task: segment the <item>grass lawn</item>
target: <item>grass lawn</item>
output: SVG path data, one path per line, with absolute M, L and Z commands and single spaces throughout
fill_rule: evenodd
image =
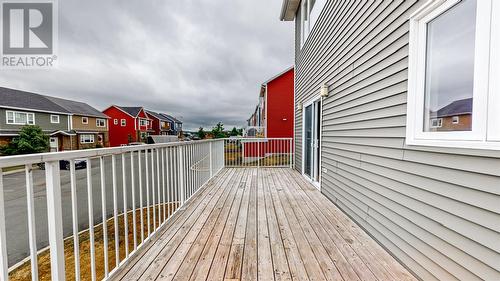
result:
M 91 268 L 90 241 L 89 230 L 79 233 L 80 271 L 81 280 L 91 280 Z M 102 224 L 94 227 L 96 274 L 98 280 L 104 279 L 104 245 Z M 64 240 L 66 280 L 75 280 L 75 268 L 73 236 Z M 39 280 L 51 281 L 50 264 L 50 252 L 48 249 L 38 254 L 38 266 Z M 115 266 L 115 249 L 114 220 L 110 218 L 107 222 L 108 248 L 108 266 L 110 272 Z M 9 273 L 9 280 L 19 281 L 24 280 L 31 280 L 31 263 L 29 260 Z M 119 233 L 119 251 L 120 261 L 125 258 L 125 244 L 124 221 L 123 214 L 118 217 Z M 133 249 L 133 222 L 132 211 L 127 214 L 128 228 L 128 236 L 129 254 Z M 140 211 L 136 209 L 137 244 L 141 244 Z M 144 237 L 147 238 L 147 210 L 144 208 L 143 215 Z M 176 203 L 171 203 L 166 205 L 167 213 L 173 213 Z M 153 231 L 153 219 L 152 212 L 154 207 L 150 207 L 150 214 L 151 219 L 150 226 Z M 161 215 L 163 219 L 163 205 L 157 205 L 156 208 L 161 208 Z M 158 210 L 156 216 L 159 221 Z M 167 211 L 170 206 L 170 212 Z
M 6 173 L 4 172 L 8 172 L 17 170 L 21 170 L 25 168 L 25 166 L 23 165 L 18 165 L 20 166 L 15 166 L 3 168 L 2 171 L 2 172 Z

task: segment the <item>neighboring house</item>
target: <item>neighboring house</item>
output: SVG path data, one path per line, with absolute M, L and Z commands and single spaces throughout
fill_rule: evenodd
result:
M 294 104 L 293 105 L 294 69 L 292 67 L 263 83 L 259 95 L 259 103 L 254 113 L 248 121 L 248 126 L 246 130 L 246 136 L 251 137 L 284 138 L 293 138 L 293 126 Z
M 432 1 L 369 1 L 283 0 L 281 19 L 295 22 L 295 168 L 318 187 L 324 195 L 337 205 L 404 265 L 422 280 L 500 280 L 500 85 L 497 78 L 500 72 L 500 5 L 494 0 Z M 466 129 L 449 127 L 445 132 L 431 130 L 428 125 L 431 118 L 443 118 L 443 127 L 449 115 L 459 117 L 459 122 L 467 121 Z M 469 99 L 465 110 L 451 109 Z M 364 251 L 361 245 L 354 250 Z
M 71 137 L 70 144 L 75 144 L 76 144 L 76 148 L 73 145 L 73 149 L 83 149 L 102 147 L 109 147 L 109 136 L 108 121 L 109 117 L 98 110 L 85 103 L 53 97 L 47 97 L 49 100 L 71 112 L 70 120 L 69 120 L 71 132 L 75 134 Z M 67 148 L 67 144 L 63 146 Z
M 107 134 L 106 121 L 107 116 L 103 115 L 94 108 L 84 103 L 46 96 L 34 93 L 5 88 L 0 88 L 0 144 L 5 145 L 9 143 L 13 137 L 17 136 L 22 127 L 26 125 L 36 125 L 41 127 L 43 131 L 50 136 L 50 150 L 55 151 L 74 150 L 84 148 L 91 148 L 95 147 L 99 140 L 99 135 L 103 136 L 101 146 L 107 146 L 106 138 Z M 95 122 L 100 118 L 104 123 L 104 127 L 95 130 L 89 131 L 85 128 L 74 123 L 79 118 L 86 118 Z
M 466 99 L 455 101 L 449 104 L 435 112 L 432 112 L 430 115 L 429 130 L 436 131 L 470 131 L 472 128 L 472 110 L 473 100 L 470 98 Z
M 248 121 L 249 126 L 245 130 L 245 137 L 250 138 L 293 138 L 294 100 L 294 69 L 291 67 L 271 78 L 262 84 L 259 96 L 259 102 L 253 114 Z M 246 143 L 242 139 L 243 147 L 243 161 L 255 161 L 257 155 L 260 157 L 276 154 L 287 154 L 290 150 L 290 143 L 277 140 L 270 141 L 265 144 L 259 144 L 261 147 L 257 149 L 257 143 Z
M 149 135 L 153 132 L 149 123 L 149 119 L 143 107 L 128 107 L 113 105 L 103 111 L 103 113 L 110 117 L 109 132 L 110 146 L 114 147 L 126 145 L 135 142 L 146 142 Z
M 170 115 L 163 113 L 159 113 L 162 117 L 168 120 L 169 124 L 169 125 L 171 129 L 168 134 L 171 135 L 177 135 L 178 137 L 182 137 L 182 125 L 183 123 L 179 120 Z
M 172 129 L 171 124 L 172 121 L 166 117 L 158 113 L 152 111 L 146 110 L 146 113 L 149 119 L 151 120 L 150 125 L 154 135 L 169 135 L 169 133 Z

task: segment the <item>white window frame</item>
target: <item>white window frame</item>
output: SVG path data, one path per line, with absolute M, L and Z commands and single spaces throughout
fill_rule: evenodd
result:
M 84 134 L 80 135 L 80 143 L 83 144 L 90 144 L 95 142 L 95 136 L 92 134 Z
M 452 116 L 452 124 L 459 124 L 460 122 L 460 117 L 458 116 Z
M 146 119 L 140 118 L 139 121 L 139 126 L 143 127 L 147 127 L 148 125 L 148 120 Z
M 121 126 L 124 127 L 126 126 L 126 119 L 121 119 L 120 123 L 121 121 Z
M 119 123 L 118 119 L 114 119 L 114 125 L 118 125 Z
M 301 48 L 303 47 L 312 31 L 314 26 L 318 19 L 321 12 L 326 4 L 326 0 L 316 0 L 315 4 L 312 10 L 310 9 L 311 5 L 310 0 L 303 0 L 300 4 L 300 11 L 301 15 L 300 20 L 300 34 Z M 308 17 L 307 24 L 304 20 L 307 12 Z M 307 10 L 306 12 L 305 8 L 307 4 Z
M 493 4 L 496 0 L 477 0 L 476 30 L 475 47 L 474 72 L 473 101 L 472 131 L 425 132 L 423 124 L 424 120 L 425 82 L 425 76 L 427 23 L 459 3 L 462 0 L 430 0 L 410 16 L 409 69 L 406 140 L 406 144 L 413 145 L 447 147 L 478 149 L 500 149 L 500 130 L 494 126 L 489 117 L 500 110 L 500 84 L 490 84 L 489 76 L 495 74 L 500 76 L 500 60 L 497 53 L 494 61 L 490 61 L 490 50 L 494 50 L 493 47 L 500 47 L 499 29 L 500 20 L 497 14 L 500 10 L 499 3 Z M 495 32 L 490 32 L 495 24 L 497 25 Z M 496 36 L 490 37 L 490 34 L 497 32 Z M 496 116 L 497 122 L 500 122 L 500 117 Z M 497 13 L 495 19 L 490 16 Z M 491 12 L 494 5 L 495 11 Z
M 82 117 L 82 124 L 88 124 L 88 117 Z
M 59 124 L 60 122 L 60 116 L 58 115 L 50 115 L 50 123 L 55 124 Z M 53 118 L 56 118 L 56 121 L 53 120 Z
M 6 123 L 10 125 L 34 125 L 36 124 L 35 119 L 35 113 L 29 112 L 16 111 L 12 111 L 8 110 L 10 111 L 6 111 Z M 16 113 L 19 114 L 25 114 L 26 116 L 26 122 L 16 122 Z M 11 113 L 13 118 L 11 123 L 10 121 L 9 117 L 9 113 Z M 32 118 L 32 122 L 30 124 L 29 116 L 33 117 Z
M 96 121 L 96 127 L 100 127 L 101 128 L 106 127 L 106 120 L 102 118 L 97 118 Z M 103 124 L 102 126 L 98 123 L 100 123 L 101 120 Z

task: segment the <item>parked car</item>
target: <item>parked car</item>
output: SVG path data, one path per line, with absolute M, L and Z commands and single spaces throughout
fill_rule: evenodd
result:
M 140 145 L 144 145 L 147 143 L 141 142 L 131 142 L 133 143 L 129 143 L 128 146 L 135 146 Z
M 84 169 L 87 167 L 87 163 L 85 159 L 76 159 L 74 160 L 75 164 L 75 169 Z M 60 160 L 59 163 L 60 169 L 65 170 L 70 170 L 70 161 L 68 160 Z M 40 169 L 45 170 L 45 163 L 39 163 L 38 166 Z

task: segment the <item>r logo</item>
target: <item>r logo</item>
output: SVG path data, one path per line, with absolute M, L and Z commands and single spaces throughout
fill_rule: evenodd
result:
M 53 41 L 54 37 L 53 18 L 53 3 L 47 2 L 48 3 L 38 2 L 33 3 L 14 2 L 2 3 L 2 13 L 3 55 L 48 55 L 53 54 Z

